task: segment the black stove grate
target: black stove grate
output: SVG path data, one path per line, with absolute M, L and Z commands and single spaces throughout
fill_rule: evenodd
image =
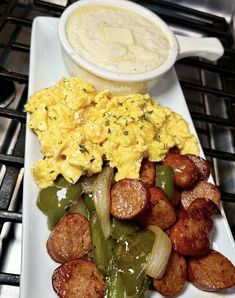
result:
M 217 161 L 227 161 L 231 163 L 235 161 L 235 154 L 233 153 L 211 145 L 209 141 L 212 131 L 221 127 L 229 129 L 234 138 L 235 118 L 235 110 L 234 105 L 235 95 L 233 88 L 235 76 L 234 62 L 235 52 L 232 48 L 233 38 L 230 26 L 227 23 L 224 18 L 180 6 L 174 3 L 161 0 L 138 0 L 137 2 L 150 9 L 162 17 L 173 29 L 177 26 L 188 29 L 192 29 L 204 36 L 211 35 L 220 38 L 226 49 L 224 57 L 216 64 L 207 62 L 203 60 L 191 58 L 184 59 L 177 63 L 176 68 L 193 120 L 205 153 L 208 158 L 213 160 L 213 165 Z M 9 81 L 21 86 L 23 90 L 17 107 L 0 107 L 0 118 L 10 119 L 13 123 L 11 130 L 21 127 L 14 147 L 9 154 L 4 146 L 0 155 L 0 168 L 5 166 L 5 171 L 0 188 L 0 228 L 5 222 L 17 223 L 21 223 L 22 217 L 20 206 L 22 199 L 22 179 L 16 193 L 17 203 L 14 211 L 9 209 L 19 174 L 24 164 L 24 144 L 26 115 L 23 109 L 24 104 L 27 99 L 28 72 L 19 70 L 15 67 L 7 67 L 7 62 L 11 53 L 16 53 L 21 55 L 28 62 L 29 58 L 30 44 L 29 40 L 23 41 L 18 38 L 21 30 L 28 30 L 30 33 L 33 17 L 40 15 L 48 15 L 58 17 L 65 7 L 38 0 L 32 1 L 11 1 L 6 0 L 1 2 L 0 7 L 0 74 L 1 84 L 7 85 Z M 228 112 L 228 117 L 224 118 L 220 116 L 208 113 L 206 107 L 206 100 L 208 97 L 216 103 L 224 101 Z M 20 278 L 19 274 L 13 274 L 4 272 L 0 272 L 0 284 L 6 285 L 19 286 Z M 209 72 L 217 74 L 220 78 L 221 83 L 220 87 L 216 87 L 213 83 L 208 85 L 203 80 L 203 72 Z M 189 78 L 185 77 L 182 67 L 187 67 L 200 74 L 197 82 Z M 235 194 L 222 189 L 222 196 L 224 201 L 235 203 Z M 191 98 L 188 91 L 193 91 L 195 95 Z M 4 33 L 9 26 L 8 35 Z M 217 183 L 215 169 L 213 173 Z M 3 43 L 4 35 L 7 42 Z M 74 1 L 68 1 L 69 4 Z M 234 226 L 232 229 L 234 234 Z

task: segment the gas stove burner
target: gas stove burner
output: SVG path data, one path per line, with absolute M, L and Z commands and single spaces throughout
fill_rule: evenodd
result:
M 14 99 L 16 95 L 16 90 L 15 86 L 13 82 L 5 79 L 4 78 L 0 78 L 0 107 L 3 108 L 7 107 Z

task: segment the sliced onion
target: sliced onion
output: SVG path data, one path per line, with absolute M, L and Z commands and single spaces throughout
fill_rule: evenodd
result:
M 94 182 L 97 176 L 95 175 L 93 175 L 89 177 L 85 176 L 81 178 L 81 182 L 82 188 L 83 193 L 88 194 L 92 193 L 93 191 Z
M 172 246 L 171 245 L 171 241 L 167 234 L 158 227 L 153 225 L 148 225 L 147 229 L 152 231 L 155 235 L 155 239 L 153 247 L 151 252 L 147 258 L 147 263 L 145 271 L 146 273 L 147 274 L 153 278 L 158 279 L 162 277 L 165 271 L 170 255 Z
M 82 215 L 87 218 L 88 216 L 86 207 L 82 199 L 80 198 L 78 198 L 70 207 L 68 210 L 68 213 L 78 213 Z
M 110 210 L 110 189 L 114 171 L 113 168 L 108 167 L 104 167 L 102 171 L 97 177 L 94 183 L 93 188 L 93 198 L 95 207 L 105 239 L 109 238 L 111 231 Z

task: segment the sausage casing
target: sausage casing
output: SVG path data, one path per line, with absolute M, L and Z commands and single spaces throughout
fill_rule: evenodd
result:
M 188 277 L 189 281 L 193 283 L 197 287 L 202 290 L 209 291 L 216 291 L 224 289 L 229 288 L 235 285 L 235 268 L 231 262 L 225 257 L 220 253 L 212 250 L 209 254 L 200 257 L 190 258 L 188 265 Z
M 52 259 L 58 262 L 63 262 L 73 260 L 73 259 L 82 257 L 87 254 L 91 247 L 91 240 L 90 225 L 88 220 L 83 215 L 76 213 L 68 214 L 63 217 L 55 227 L 51 233 L 49 238 L 47 242 L 47 248 L 48 252 Z
M 186 281 L 187 275 L 187 266 L 186 262 L 185 257 L 181 255 L 177 252 L 176 251 L 172 251 L 163 277 L 160 279 L 154 279 L 153 282 L 154 287 L 161 295 L 166 296 L 172 296 L 178 294 L 183 288 Z
M 194 217 L 194 216 L 185 215 L 179 219 L 175 225 L 171 228 L 170 232 L 170 236 L 174 249 L 183 255 L 190 256 L 199 255 L 207 253 L 210 249 L 209 234 L 213 226 L 212 222 L 209 218 L 199 217 L 198 216 Z
M 220 207 L 221 195 L 219 190 L 218 187 L 213 184 L 209 182 L 202 181 L 198 181 L 194 186 L 187 190 L 182 191 L 181 196 L 181 203 L 182 207 L 186 210 L 195 199 L 202 198 L 209 199 L 213 201 L 218 207 L 219 208 Z
M 163 165 L 167 165 L 172 167 L 174 171 L 174 176 L 175 184 L 179 189 L 183 189 L 187 188 L 191 186 L 197 181 L 198 177 L 198 169 L 194 163 L 193 161 L 192 161 L 185 155 L 176 154 L 168 153 L 165 158 L 163 162 Z
M 142 181 L 148 186 L 153 186 L 155 184 L 156 172 L 156 167 L 155 163 L 148 160 L 149 159 L 144 158 L 142 161 L 140 171 L 140 177 L 141 181 Z
M 119 181 L 115 183 L 111 189 L 111 207 L 110 211 L 113 216 L 118 219 L 131 219 L 135 218 L 147 209 L 149 205 L 149 191 L 146 185 L 142 181 L 135 179 L 130 179 L 126 178 Z
M 76 259 L 65 263 L 58 267 L 54 272 L 52 278 L 52 284 L 55 291 L 60 298 L 103 298 L 105 290 L 106 285 L 104 280 L 102 276 L 98 271 L 94 262 L 78 259 Z
M 160 188 L 156 187 L 151 187 L 150 190 L 150 207 L 147 212 L 142 217 L 140 221 L 146 225 L 155 225 L 159 227 L 164 230 L 169 228 L 170 227 L 176 222 L 176 215 L 173 207 L 167 198 L 165 194 Z
M 202 181 L 206 181 L 209 177 L 210 173 L 210 166 L 209 162 L 205 159 L 199 156 L 192 154 L 186 154 L 194 163 L 198 169 L 198 179 Z

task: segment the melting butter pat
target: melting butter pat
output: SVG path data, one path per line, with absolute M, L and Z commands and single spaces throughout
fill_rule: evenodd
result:
M 108 41 L 116 42 L 128 45 L 134 44 L 134 41 L 133 36 L 131 30 L 127 28 L 109 27 L 105 27 L 103 28 L 105 37 Z

